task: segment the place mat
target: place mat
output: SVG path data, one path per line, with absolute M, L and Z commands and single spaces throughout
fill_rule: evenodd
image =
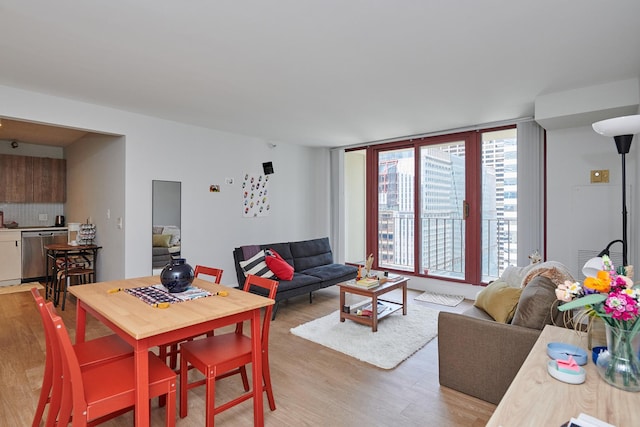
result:
M 464 296 L 456 295 L 449 295 L 433 293 L 428 291 L 414 298 L 415 300 L 427 302 L 442 305 L 454 307 L 464 300 Z
M 194 299 L 211 296 L 211 293 L 203 289 L 193 286 L 189 286 L 185 291 L 178 293 L 170 293 L 161 283 L 156 285 L 125 289 L 124 291 L 134 296 L 151 305 L 162 303 L 177 303 Z

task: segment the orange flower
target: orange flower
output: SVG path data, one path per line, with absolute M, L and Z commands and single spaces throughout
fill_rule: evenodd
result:
M 601 270 L 597 273 L 597 277 L 587 277 L 584 282 L 584 287 L 588 288 L 601 293 L 608 293 L 610 289 L 611 280 L 608 272 Z

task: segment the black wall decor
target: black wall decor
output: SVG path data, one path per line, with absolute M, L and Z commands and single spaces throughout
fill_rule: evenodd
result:
M 265 162 L 261 165 L 263 165 L 263 170 L 265 175 L 273 174 L 274 172 L 274 170 L 272 162 Z

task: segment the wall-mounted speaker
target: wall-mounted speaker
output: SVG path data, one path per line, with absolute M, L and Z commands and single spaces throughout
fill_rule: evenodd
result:
M 272 162 L 265 162 L 261 165 L 263 165 L 263 170 L 265 175 L 273 174 L 274 172 L 274 170 Z

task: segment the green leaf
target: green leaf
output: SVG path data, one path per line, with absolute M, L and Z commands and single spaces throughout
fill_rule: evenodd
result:
M 604 294 L 591 294 L 580 298 L 563 304 L 558 307 L 559 311 L 564 311 L 585 306 L 590 305 L 601 303 L 606 300 L 608 296 Z

